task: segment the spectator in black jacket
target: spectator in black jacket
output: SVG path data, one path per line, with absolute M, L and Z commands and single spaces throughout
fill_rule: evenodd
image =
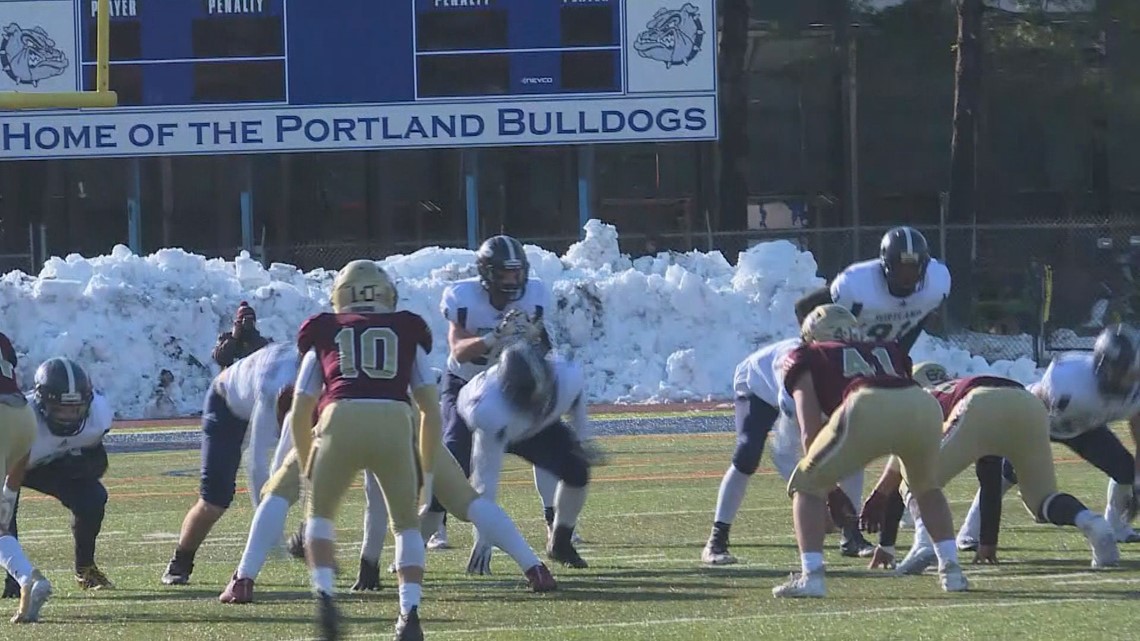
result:
M 256 315 L 254 310 L 246 301 L 242 301 L 236 313 L 232 331 L 221 334 L 213 351 L 213 357 L 216 363 L 224 369 L 237 360 L 249 355 L 268 344 L 268 340 L 261 336 L 256 326 Z

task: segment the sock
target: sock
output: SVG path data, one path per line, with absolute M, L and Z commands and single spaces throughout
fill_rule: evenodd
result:
M 84 515 L 83 517 L 73 517 L 72 527 L 74 542 L 75 568 L 77 573 L 83 569 L 95 565 L 95 558 L 96 540 L 101 528 L 104 512 L 100 509 L 97 513 Z
M 939 563 L 939 570 L 943 569 L 948 565 L 952 563 L 956 565 L 958 561 L 957 554 L 957 549 L 955 540 L 951 539 L 937 542 L 934 545 L 935 552 Z
M 263 566 L 270 551 L 283 530 L 290 504 L 285 498 L 272 494 L 260 503 L 253 518 L 247 542 L 238 566 L 236 574 L 238 578 L 256 578 Z
M 712 532 L 710 538 L 710 542 L 716 541 L 727 546 L 729 540 L 729 536 L 731 525 L 727 523 L 718 521 L 714 522 Z
M 863 471 L 860 470 L 843 479 L 839 483 L 840 487 L 848 497 L 853 506 L 862 506 Z
M 312 583 L 315 591 L 332 596 L 334 592 L 333 586 L 334 582 L 334 570 L 330 567 L 322 567 L 318 566 L 311 570 Z
M 958 540 L 967 539 L 978 540 L 980 535 L 981 495 L 980 490 L 976 494 L 957 536 Z
M 401 614 L 408 614 L 412 608 L 419 606 L 422 594 L 422 586 L 418 583 L 405 582 L 400 584 L 398 591 Z
M 907 506 L 914 523 L 914 539 L 910 553 L 923 549 L 928 549 L 933 547 L 933 542 L 918 509 L 917 502 L 913 495 L 908 493 L 906 500 Z
M 587 492 L 585 487 L 577 488 L 568 486 L 563 482 L 559 482 L 555 498 L 555 507 L 556 511 L 554 525 L 567 527 L 572 530 L 576 525 L 578 518 L 585 503 Z
M 723 477 L 718 493 L 717 504 L 714 519 L 718 522 L 726 524 L 732 524 L 744 498 L 750 478 L 750 476 L 742 473 L 731 464 Z
M 824 565 L 824 558 L 822 552 L 801 553 L 801 560 L 802 572 L 806 575 L 823 569 Z
M 0 536 L 0 566 L 13 576 L 22 587 L 26 586 L 29 582 L 33 567 L 25 555 L 17 539 L 9 535 Z
M 196 551 L 187 551 L 180 548 L 176 548 L 172 561 L 177 565 L 186 566 L 193 565 Z
M 546 469 L 534 466 L 533 471 L 535 486 L 541 499 L 544 509 L 549 508 L 555 505 L 555 497 L 559 480 L 558 476 Z
M 478 498 L 469 505 L 467 517 L 490 543 L 498 547 L 510 556 L 524 572 L 540 563 L 538 558 L 509 517 L 497 504 L 484 498 Z
M 548 527 L 553 527 L 555 511 L 554 507 L 544 507 L 544 519 Z
M 433 512 L 429 511 L 422 516 L 421 521 L 421 534 L 425 541 L 429 540 L 444 524 L 446 512 Z M 376 552 L 376 558 L 379 558 L 379 549 Z
M 1077 527 L 1083 530 L 1093 521 L 1098 517 L 1090 510 L 1086 508 L 1075 516 L 1074 523 Z
M 384 545 L 388 527 L 388 512 L 383 493 L 378 480 L 372 472 L 368 471 L 365 475 L 365 499 L 364 531 L 360 555 L 362 559 L 366 559 L 374 563 L 378 562 Z
M 1071 495 L 1060 493 L 1047 498 L 1042 506 L 1042 515 L 1046 521 L 1059 526 L 1076 525 L 1076 520 L 1079 514 L 1084 513 L 1091 514 L 1084 504 Z

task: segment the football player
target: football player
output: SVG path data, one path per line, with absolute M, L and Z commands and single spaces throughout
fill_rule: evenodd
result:
M 737 563 L 737 559 L 728 549 L 730 527 L 742 503 L 751 477 L 757 469 L 769 434 L 780 421 L 791 422 L 780 410 L 780 390 L 783 380 L 785 356 L 801 344 L 799 337 L 768 344 L 752 353 L 735 368 L 734 379 L 735 407 L 737 442 L 732 461 L 720 485 L 711 534 L 701 554 L 702 562 L 709 565 L 724 565 Z M 786 482 L 802 454 L 798 452 L 799 438 L 783 438 L 786 434 L 799 429 L 795 428 L 777 431 L 771 452 L 773 462 Z M 854 507 L 843 493 L 831 493 L 828 499 L 834 515 L 841 511 L 851 517 L 855 515 Z M 857 532 L 857 520 L 839 519 L 845 529 Z M 845 555 L 856 556 L 857 552 L 848 546 L 840 549 Z
M 1000 488 L 1002 457 L 1006 457 L 1021 474 L 1020 487 L 1022 500 L 1037 522 L 1076 526 L 1086 537 L 1092 550 L 1092 568 L 1114 567 L 1120 558 L 1113 530 L 1104 518 L 1093 513 L 1073 495 L 1058 492 L 1048 432 L 1048 416 L 1045 406 L 1018 382 L 1000 377 L 978 376 L 952 380 L 943 367 L 933 363 L 923 363 L 915 367 L 914 378 L 939 401 L 945 419 L 939 464 L 938 484 L 943 487 L 975 461 L 977 474 L 986 495 L 995 497 L 997 518 L 985 519 L 977 561 L 996 563 L 996 548 L 1001 506 L 1000 492 L 992 492 L 989 488 Z M 897 568 L 898 574 L 919 574 L 935 560 L 929 536 L 911 498 L 907 497 L 915 520 L 915 540 L 910 552 Z M 888 466 L 878 484 L 867 500 L 867 505 L 883 504 L 886 496 L 898 490 L 901 479 L 896 467 Z
M 376 475 L 383 491 L 394 535 L 399 582 L 400 615 L 395 626 L 397 641 L 423 640 L 419 615 L 425 559 L 425 544 L 419 528 L 418 505 L 425 505 L 432 495 L 436 454 L 442 446 L 438 388 L 426 359 L 433 342 L 427 323 L 418 314 L 396 310 L 397 291 L 390 277 L 372 260 L 355 260 L 346 265 L 336 276 L 330 298 L 334 312 L 314 315 L 301 326 L 296 343 L 303 357 L 292 404 L 292 432 L 297 458 L 310 482 L 306 524 L 305 546 L 318 608 L 318 623 L 324 639 L 338 639 L 339 617 L 333 598 L 335 551 L 335 516 L 344 495 L 357 473 L 366 468 Z M 417 447 L 424 470 L 422 488 L 417 499 L 417 456 L 409 388 L 422 413 Z M 320 416 L 314 432 L 314 410 Z
M 37 419 L 26 397 L 19 388 L 15 373 L 17 362 L 16 352 L 7 336 L 0 332 L 0 463 L 3 467 L 3 486 L 0 490 L 0 564 L 14 583 L 20 600 L 16 613 L 11 619 L 11 623 L 29 623 L 38 621 L 41 609 L 52 593 L 52 585 L 29 561 L 14 533 L 9 530 L 31 450 L 37 431 Z
M 1108 499 L 1104 516 L 1114 531 L 1117 542 L 1138 542 L 1140 537 L 1128 522 L 1135 513 L 1140 491 L 1136 469 L 1140 462 L 1111 431 L 1109 423 L 1128 420 L 1134 444 L 1140 444 L 1140 339 L 1132 328 L 1116 325 L 1103 330 L 1097 339 L 1092 353 L 1062 355 L 1051 361 L 1041 380 L 1027 387 L 1048 409 L 1051 441 L 1063 444 L 1109 476 Z M 982 497 L 978 492 L 958 536 L 959 549 L 977 548 L 981 527 Z M 1005 491 L 1018 481 L 1015 476 L 1002 486 Z M 1014 464 L 1013 472 L 1021 476 L 1027 472 Z
M 247 432 L 252 427 L 249 443 L 250 498 L 255 508 L 259 506 L 262 486 L 268 481 L 271 459 L 278 440 L 279 425 L 276 420 L 276 400 L 279 392 L 295 378 L 299 365 L 300 357 L 295 346 L 290 344 L 270 344 L 235 362 L 215 377 L 206 395 L 202 417 L 202 428 L 200 497 L 184 517 L 175 552 L 162 577 L 162 583 L 169 585 L 184 585 L 189 583 L 196 553 L 214 525 L 228 509 L 236 492 L 236 480 Z
M 442 294 L 441 311 L 449 323 L 448 343 L 450 349 L 442 394 L 441 410 L 444 422 L 444 442 L 464 471 L 470 475 L 471 432 L 456 409 L 456 399 L 464 385 L 493 362 L 504 347 L 535 325 L 542 330 L 543 340 L 549 340 L 544 323 L 546 314 L 552 307 L 552 294 L 545 283 L 529 275 L 529 263 L 522 244 L 511 236 L 499 235 L 487 239 L 478 250 L 476 257 L 478 276 L 454 282 Z M 558 479 L 537 465 L 534 469 L 535 483 L 542 501 L 549 536 L 553 532 L 554 500 Z M 444 511 L 436 501 L 425 520 L 442 523 Z M 429 542 L 429 547 L 446 547 L 446 531 L 441 524 L 440 537 Z
M 279 416 L 284 427 L 274 474 L 265 488 L 266 495 L 256 512 L 240 563 L 229 584 L 218 599 L 223 603 L 240 604 L 253 602 L 254 583 L 272 545 L 274 533 L 281 532 L 289 508 L 299 500 L 301 487 L 301 472 L 292 437 L 292 413 L 286 409 L 292 404 L 292 385 L 280 395 Z M 558 586 L 546 566 L 542 564 L 507 515 L 499 506 L 476 494 L 458 465 L 447 451 L 439 451 L 433 468 L 435 492 L 449 511 L 464 520 L 470 520 L 482 531 L 490 533 L 495 545 L 508 551 L 523 570 L 529 587 L 536 592 L 554 591 Z M 352 587 L 352 591 L 374 591 L 380 589 L 379 560 L 385 537 L 388 517 L 384 497 L 375 474 L 365 471 L 366 508 L 360 563 L 357 580 Z M 421 530 L 423 536 L 431 535 Z
M 881 239 L 879 258 L 856 263 L 848 267 L 833 280 L 830 285 L 812 293 L 797 302 L 796 312 L 801 324 L 806 314 L 819 305 L 834 303 L 847 307 L 858 320 L 862 337 L 872 341 L 897 341 L 905 351 L 909 352 L 927 324 L 949 295 L 951 286 L 950 272 L 945 265 L 932 257 L 925 237 L 916 229 L 905 225 L 888 230 Z M 870 550 L 857 528 L 846 527 L 841 547 L 848 555 L 857 549 L 861 556 L 872 555 L 872 566 L 893 564 L 893 556 L 886 552 L 894 546 L 898 528 L 898 520 L 906 509 L 900 494 L 892 495 L 878 549 Z M 852 503 L 858 505 L 861 500 L 863 478 L 859 473 L 842 484 Z
M 772 590 L 775 597 L 821 597 L 825 595 L 822 547 L 827 519 L 825 497 L 839 479 L 890 453 L 902 459 L 903 475 L 914 493 L 935 543 L 941 586 L 945 591 L 965 591 L 968 585 L 957 560 L 951 513 L 945 498 L 935 480 L 942 419 L 940 405 L 911 378 L 911 360 L 897 343 L 862 342 L 856 318 L 843 306 L 826 304 L 809 313 L 801 332 L 805 344 L 787 355 L 784 385 L 794 402 L 806 454 L 793 473 L 787 489 L 793 500 L 793 517 L 803 570 Z
M 492 502 L 496 494 L 504 455 L 510 452 L 551 473 L 558 481 L 554 502 L 553 530 L 547 544 L 547 556 L 573 569 L 588 567 L 574 546 L 572 535 L 586 498 L 592 452 L 596 452 L 590 437 L 582 371 L 574 363 L 550 357 L 527 341 L 519 341 L 506 348 L 491 367 L 474 376 L 458 393 L 457 412 L 471 430 L 472 450 L 472 486 Z M 481 574 L 489 570 L 492 541 L 477 529 L 468 569 Z M 572 416 L 573 428 L 561 420 L 566 413 Z
M 87 373 L 79 364 L 69 359 L 57 357 L 43 362 L 35 372 L 33 393 L 27 395 L 37 419 L 37 428 L 21 485 L 55 498 L 72 513 L 76 581 L 83 590 L 111 589 L 113 584 L 95 563 L 96 542 L 104 519 L 108 493 L 101 480 L 108 467 L 108 460 L 102 437 L 112 428 L 113 412 L 107 399 L 95 390 Z M 8 531 L 18 539 L 18 499 L 13 506 Z

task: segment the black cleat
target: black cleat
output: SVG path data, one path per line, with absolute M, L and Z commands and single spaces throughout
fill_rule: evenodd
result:
M 162 583 L 166 585 L 184 585 L 189 584 L 191 575 L 193 570 L 193 563 L 186 563 L 178 560 L 172 559 L 162 577 Z
M 361 558 L 356 583 L 352 586 L 351 590 L 355 592 L 364 591 L 377 591 L 381 589 L 380 580 L 380 571 L 378 563 Z
M 559 562 L 566 566 L 577 569 L 583 569 L 588 567 L 587 563 L 579 554 L 572 542 L 573 529 L 565 526 L 557 526 L 548 542 L 547 555 L 551 560 Z
M 305 560 L 304 530 L 304 523 L 303 520 L 297 531 L 291 535 L 288 544 L 288 553 L 296 559 Z
M 420 621 L 418 614 L 418 607 L 413 607 L 408 614 L 401 614 L 396 623 L 395 630 L 395 641 L 424 641 L 424 636 Z
M 873 553 L 875 546 L 866 540 L 857 528 L 844 528 L 843 535 L 841 539 L 839 548 L 842 556 L 852 558 L 867 557 Z
M 332 596 L 323 592 L 317 594 L 319 637 L 323 641 L 336 641 L 339 637 L 339 614 Z
M 1 598 L 20 598 L 21 594 L 21 588 L 19 584 L 12 575 L 8 574 L 5 580 L 2 596 Z

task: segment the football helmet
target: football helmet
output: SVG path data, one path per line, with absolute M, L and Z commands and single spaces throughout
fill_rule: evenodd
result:
M 500 354 L 498 366 L 501 389 L 506 400 L 517 408 L 538 414 L 548 405 L 554 394 L 555 378 L 551 364 L 529 345 L 519 342 L 509 346 Z
M 890 292 L 893 296 L 900 297 L 909 296 L 919 289 L 924 280 L 931 257 L 928 244 L 924 236 L 916 229 L 906 226 L 891 228 L 882 238 L 880 245 L 880 264 Z
M 377 313 L 389 313 L 395 310 L 398 297 L 396 286 L 390 276 L 373 261 L 364 259 L 351 261 L 340 270 L 335 278 L 331 295 L 331 303 L 335 312 L 340 313 L 354 312 Z
M 476 263 L 481 284 L 488 292 L 505 296 L 508 301 L 517 301 L 524 295 L 529 272 L 529 263 L 522 245 L 517 239 L 506 235 L 497 235 L 485 240 L 477 252 Z
M 1094 346 L 1094 370 L 1099 388 L 1110 393 L 1121 393 L 1126 391 L 1140 379 L 1140 354 L 1137 350 L 1136 334 L 1125 326 L 1117 324 L 1105 328 L 1098 337 Z
M 913 369 L 913 374 L 912 378 L 923 387 L 928 389 L 933 388 L 950 381 L 951 377 L 945 368 L 939 364 L 932 362 L 923 362 L 916 365 Z
M 860 340 L 857 318 L 846 308 L 836 304 L 828 304 L 816 307 L 806 317 L 801 327 L 801 338 L 806 343 L 833 341 L 849 342 Z
M 43 362 L 36 370 L 34 378 L 34 404 L 52 434 L 59 437 L 68 437 L 80 433 L 89 414 L 94 394 L 93 386 L 87 372 L 77 363 L 64 357 L 56 357 Z

